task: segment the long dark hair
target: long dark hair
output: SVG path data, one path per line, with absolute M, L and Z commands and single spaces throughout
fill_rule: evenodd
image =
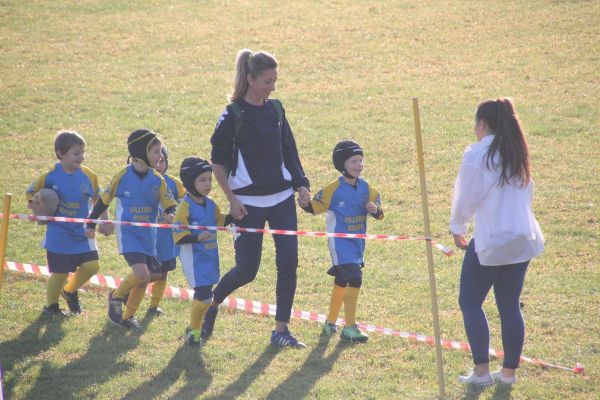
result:
M 501 171 L 499 182 L 500 185 L 512 183 L 513 178 L 517 178 L 522 186 L 526 186 L 529 182 L 531 178 L 530 162 L 528 145 L 518 117 L 516 113 L 511 98 L 501 98 L 497 100 L 488 100 L 480 103 L 477 109 L 475 117 L 477 122 L 484 120 L 487 124 L 492 132 L 495 136 L 490 146 L 486 155 L 486 164 L 489 168 L 493 161 L 494 155 L 498 152 L 500 157 Z
M 244 97 L 248 89 L 249 85 L 247 79 L 249 73 L 254 79 L 268 69 L 276 69 L 278 65 L 274 56 L 269 53 L 262 51 L 255 53 L 248 49 L 239 50 L 236 60 L 236 71 L 234 83 L 234 90 L 230 97 L 231 101 L 236 102 Z

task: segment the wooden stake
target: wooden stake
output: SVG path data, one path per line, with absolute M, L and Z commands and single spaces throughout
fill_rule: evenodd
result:
M 1 297 L 3 280 L 4 276 L 5 255 L 6 249 L 9 222 L 10 220 L 10 210 L 12 194 L 6 193 L 4 197 L 3 210 L 3 216 L 2 220 L 0 224 L 0 299 Z
M 430 238 L 426 242 L 426 250 L 428 266 L 433 323 L 435 342 L 438 380 L 440 399 L 445 398 L 445 391 L 443 361 L 440 331 L 435 276 L 431 238 L 430 221 L 429 216 L 427 192 L 425 174 L 423 150 L 418 100 L 417 98 L 413 98 L 413 110 L 416 140 L 418 161 L 420 177 L 420 183 L 422 203 L 422 209 L 424 220 L 424 233 L 426 238 Z

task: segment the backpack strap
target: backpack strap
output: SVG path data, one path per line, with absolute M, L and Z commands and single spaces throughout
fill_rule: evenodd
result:
M 284 116 L 283 107 L 281 103 L 278 99 L 269 99 L 269 101 L 273 106 L 277 112 L 278 122 L 280 128 L 281 130 L 281 124 L 282 126 Z
M 234 130 L 233 147 L 232 162 L 230 170 L 230 175 L 235 177 L 237 167 L 240 136 L 240 131 L 242 124 L 242 111 L 238 103 L 232 102 L 228 106 L 232 111 L 235 117 Z

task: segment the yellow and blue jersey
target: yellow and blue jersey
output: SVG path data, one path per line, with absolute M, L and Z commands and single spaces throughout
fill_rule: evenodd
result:
M 72 173 L 66 173 L 58 161 L 53 168 L 36 179 L 29 187 L 26 192 L 27 199 L 31 200 L 37 191 L 43 188 L 52 189 L 58 194 L 60 201 L 58 210 L 54 216 L 61 217 L 86 218 L 99 194 L 99 189 L 96 174 L 91 170 L 84 166 Z M 57 222 L 50 221 L 47 225 L 46 233 L 42 245 L 48 251 L 65 254 L 79 254 L 97 250 L 96 241 L 85 237 L 85 225 L 79 223 Z
M 179 250 L 175 243 L 173 238 L 172 229 L 168 228 L 157 228 L 157 258 L 162 262 L 176 258 L 179 253 Z M 185 189 L 182 182 L 177 178 L 164 173 L 163 178 L 164 178 L 168 188 L 172 192 L 173 198 L 180 202 L 185 194 Z M 164 213 L 163 209 L 159 206 L 159 221 Z
M 340 176 L 337 180 L 329 184 L 316 194 L 311 201 L 311 206 L 315 214 L 326 212 L 326 232 L 358 234 L 364 234 L 367 230 L 367 214 L 366 205 L 370 202 L 375 203 L 381 210 L 381 201 L 379 193 L 372 188 L 364 179 L 358 178 L 356 186 L 350 185 Z M 329 249 L 333 265 L 352 264 L 363 264 L 364 258 L 365 240 L 352 238 L 328 238 Z M 384 218 L 381 212 L 378 218 Z
M 206 286 L 218 283 L 220 275 L 219 266 L 219 257 L 216 231 L 211 231 L 211 237 L 205 241 L 183 244 L 179 245 L 180 249 L 180 259 L 184 273 L 190 287 Z M 177 210 L 174 224 L 210 226 L 223 226 L 225 221 L 225 215 L 221 214 L 219 207 L 209 197 L 203 197 L 202 205 L 193 200 L 188 194 L 184 198 Z M 184 237 L 190 235 L 199 235 L 204 231 L 197 229 L 192 230 L 186 229 L 173 229 L 173 237 L 176 243 Z
M 134 171 L 131 163 L 112 178 L 110 185 L 101 194 L 102 202 L 107 205 L 116 198 L 115 216 L 116 220 L 123 221 L 153 223 L 157 221 L 159 205 L 164 209 L 178 205 L 169 189 L 162 175 L 153 169 L 149 169 L 145 176 L 141 179 Z M 137 252 L 156 257 L 156 229 L 152 228 L 123 225 L 117 225 L 115 230 L 120 254 L 133 252 Z

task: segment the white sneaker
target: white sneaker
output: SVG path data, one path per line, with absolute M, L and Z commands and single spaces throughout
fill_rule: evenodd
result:
M 516 378 L 515 376 L 511 377 L 507 377 L 503 376 L 502 371 L 502 369 L 498 370 L 498 371 L 491 373 L 492 378 L 497 382 L 500 383 L 507 385 L 512 385 L 516 383 Z
M 485 387 L 490 386 L 494 384 L 494 380 L 491 374 L 487 374 L 483 376 L 477 376 L 472 370 L 469 376 L 459 376 L 459 380 L 462 384 L 469 385 L 473 385 L 479 387 Z

